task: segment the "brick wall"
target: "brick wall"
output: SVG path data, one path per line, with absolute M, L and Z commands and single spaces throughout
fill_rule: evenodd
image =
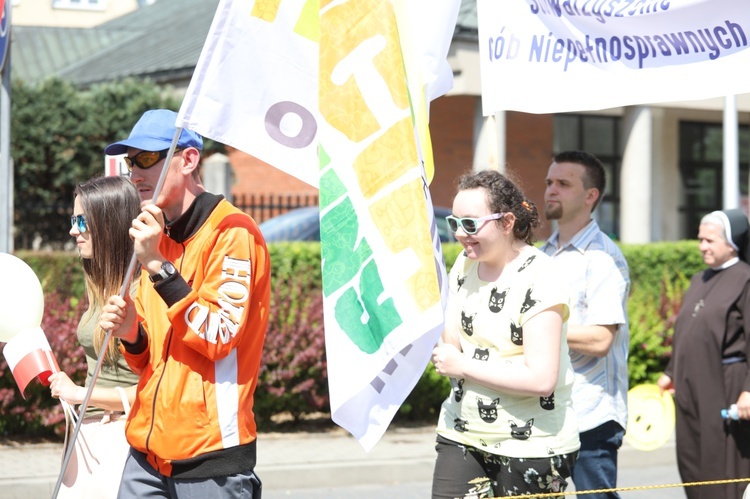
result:
M 543 217 L 544 204 L 545 178 L 550 165 L 553 152 L 553 114 L 539 115 L 514 112 L 507 112 L 506 117 L 506 166 L 508 173 L 512 175 L 528 198 L 535 204 L 540 215 L 542 226 L 537 232 L 537 239 L 544 239 L 550 235 L 550 224 Z
M 472 168 L 474 142 L 474 114 L 477 98 L 472 96 L 441 97 L 432 102 L 430 109 L 430 128 L 435 166 L 435 176 L 430 186 L 430 190 L 434 205 L 451 207 L 453 198 L 455 194 L 455 183 L 459 176 Z
M 243 193 L 247 195 L 254 194 L 317 194 L 317 189 L 296 178 L 281 171 L 256 158 L 236 149 L 226 146 L 227 154 L 235 175 L 235 182 L 232 188 L 232 195 L 237 196 Z
M 434 205 L 451 207 L 457 179 L 462 173 L 471 169 L 473 160 L 474 136 L 474 112 L 477 98 L 470 96 L 452 96 L 438 98 L 432 103 L 430 113 L 430 124 L 436 170 L 435 177 L 430 187 Z M 506 115 L 506 167 L 508 172 L 520 186 L 530 200 L 535 203 L 542 219 L 542 227 L 536 236 L 540 239 L 545 238 L 550 234 L 549 225 L 543 218 L 543 205 L 546 173 L 551 162 L 553 147 L 553 115 L 536 115 L 509 111 Z

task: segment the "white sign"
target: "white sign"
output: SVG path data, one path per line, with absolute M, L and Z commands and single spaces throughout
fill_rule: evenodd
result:
M 485 116 L 503 110 L 545 113 L 600 109 L 647 103 L 703 99 L 750 92 L 750 2 L 730 0 L 521 0 L 478 0 L 479 40 L 483 109 Z
M 130 173 L 124 160 L 125 154 L 113 156 L 105 155 L 104 164 L 104 172 L 105 176 L 129 176 Z

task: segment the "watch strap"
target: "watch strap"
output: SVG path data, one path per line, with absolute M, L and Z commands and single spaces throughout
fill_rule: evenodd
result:
M 160 271 L 156 274 L 148 276 L 152 283 L 156 283 L 166 279 L 172 275 L 177 271 L 174 266 L 170 261 L 166 261 L 162 263 Z

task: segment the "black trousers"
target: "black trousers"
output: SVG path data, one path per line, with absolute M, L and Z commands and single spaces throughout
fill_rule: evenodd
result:
M 437 457 L 433 478 L 432 499 L 451 499 L 468 496 L 476 499 L 517 495 L 559 492 L 565 492 L 578 452 L 541 458 L 512 458 L 490 454 L 479 449 L 462 445 L 439 436 L 436 443 Z

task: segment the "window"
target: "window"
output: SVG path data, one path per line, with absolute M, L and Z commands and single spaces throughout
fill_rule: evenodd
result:
M 621 118 L 609 116 L 570 114 L 556 114 L 554 120 L 554 133 L 553 144 L 555 154 L 567 150 L 580 150 L 588 152 L 598 157 L 605 167 L 606 177 L 606 185 L 602 200 L 593 215 L 602 231 L 614 238 L 619 238 L 620 232 L 619 214 L 620 208 L 620 175 L 622 159 L 622 146 L 620 136 Z
M 680 122 L 679 133 L 680 152 L 679 161 L 683 192 L 682 202 L 680 208 L 681 218 L 684 222 L 682 236 L 688 238 L 697 238 L 698 227 L 703 216 L 712 211 L 723 209 L 723 180 L 723 125 L 718 123 Z M 740 195 L 745 200 L 748 195 L 748 172 L 750 168 L 750 127 L 742 125 L 738 129 L 739 139 Z
M 66 9 L 89 10 L 102 10 L 106 9 L 107 0 L 52 0 L 52 7 L 56 9 Z

